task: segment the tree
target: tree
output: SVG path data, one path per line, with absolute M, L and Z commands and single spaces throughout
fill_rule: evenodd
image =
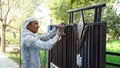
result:
M 34 11 L 35 8 L 39 5 L 42 0 L 0 0 L 0 16 L 1 30 L 2 30 L 1 33 L 1 51 L 4 52 L 5 52 L 5 31 L 8 26 L 13 28 L 16 29 L 20 29 L 21 23 L 22 25 L 23 19 L 24 19 L 31 16 L 33 11 Z M 15 12 L 17 15 L 14 15 Z
M 120 17 L 119 14 L 117 13 L 117 10 L 118 8 L 116 7 L 116 5 L 118 5 L 118 7 L 120 7 L 119 3 L 120 4 L 120 2 L 117 2 L 117 0 L 116 0 L 116 2 L 109 3 L 108 6 L 106 7 L 105 12 L 103 17 L 103 20 L 107 22 L 107 34 L 109 34 L 113 39 L 118 39 L 120 37 Z M 114 7 L 115 6 L 115 7 Z
M 1 30 L 1 51 L 4 52 L 5 52 L 5 31 L 7 24 L 8 24 L 12 21 L 10 20 L 8 20 L 8 15 L 12 7 L 13 8 L 17 3 L 17 1 L 13 0 L 9 0 L 5 1 L 5 0 L 2 1 L 0 0 L 0 16 Z M 4 10 L 4 8 L 5 8 L 5 9 Z
M 23 24 L 24 19 L 28 18 L 28 17 L 32 16 L 32 14 L 38 5 L 39 6 L 41 4 L 42 0 L 20 0 L 16 6 L 15 6 L 13 11 L 17 12 L 18 16 L 16 17 L 15 15 L 14 20 L 15 21 L 11 22 L 11 23 L 12 26 L 18 28 L 19 27 L 20 30 L 21 26 L 22 22 Z M 16 24 L 14 26 L 12 24 Z M 18 25 L 18 24 L 19 24 L 20 25 Z
M 47 3 L 49 8 L 50 8 L 51 12 L 51 16 L 59 21 L 60 20 L 61 21 L 62 20 L 66 22 L 68 22 L 68 15 L 67 11 L 71 9 L 81 8 L 87 6 L 94 4 L 106 2 L 109 2 L 111 0 L 104 0 L 106 1 L 102 0 L 53 0 L 51 1 L 50 1 Z M 75 14 L 76 17 L 75 18 L 80 16 L 77 14 L 79 13 Z M 84 16 L 88 17 L 86 15 Z M 88 13 L 84 13 L 86 14 Z M 51 4 L 52 4 L 52 5 L 51 6 Z

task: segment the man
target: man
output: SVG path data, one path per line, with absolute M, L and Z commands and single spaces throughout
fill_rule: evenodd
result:
M 21 33 L 21 51 L 22 59 L 23 67 L 26 68 L 41 68 L 40 55 L 39 56 L 40 50 L 50 50 L 57 41 L 58 41 L 64 30 L 64 25 L 56 26 L 57 27 L 52 30 L 51 31 L 51 32 L 45 35 L 41 35 L 43 36 L 37 34 L 39 26 L 38 25 L 38 21 L 36 19 L 32 18 L 29 18 L 25 20 L 22 26 Z M 57 34 L 55 33 L 57 28 L 59 29 L 59 32 Z

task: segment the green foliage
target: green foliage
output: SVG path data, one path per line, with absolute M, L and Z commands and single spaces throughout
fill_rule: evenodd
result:
M 107 7 L 103 16 L 103 21 L 107 22 L 107 33 L 113 37 L 114 38 L 119 38 L 120 36 L 120 17 L 115 11 L 112 6 L 107 6 Z
M 13 32 L 6 32 L 6 39 L 9 43 L 9 45 L 13 45 L 11 44 L 15 45 L 19 45 L 20 43 L 20 34 L 19 33 L 15 33 L 16 37 L 15 38 Z
M 51 15 L 54 19 L 55 17 L 59 22 L 59 20 L 62 21 L 60 20 L 67 22 L 68 22 L 68 15 L 67 11 L 71 9 L 81 8 L 87 6 L 89 6 L 93 4 L 101 3 L 105 2 L 109 2 L 111 0 L 104 0 L 106 1 L 102 0 L 53 0 L 49 2 L 48 5 L 48 6 L 52 12 L 51 11 Z M 76 17 L 79 17 L 79 14 L 74 14 L 78 16 L 74 16 Z M 89 20 L 88 18 L 87 20 Z M 52 5 L 51 6 L 51 4 L 52 4 Z M 86 14 L 87 14 L 87 13 L 86 12 Z M 88 16 L 89 16 L 89 15 L 88 14 Z M 87 17 L 87 16 L 86 15 L 86 17 Z
M 15 17 L 14 16 L 14 21 L 10 24 L 12 24 L 16 23 L 14 27 L 19 27 L 20 30 L 21 25 L 25 19 L 31 16 L 34 11 L 39 5 L 42 1 L 43 0 L 22 0 L 18 2 L 17 6 L 15 6 L 14 10 L 16 10 L 18 14 L 17 18 Z
M 67 22 L 68 18 L 67 9 L 68 11 L 69 7 L 67 1 L 63 0 L 52 0 L 51 2 L 47 4 L 49 7 L 51 11 L 51 14 L 50 14 L 54 19 L 55 20 L 55 19 L 59 21 L 54 21 L 54 22 L 63 21 Z
M 3 17 L 4 19 L 4 17 L 7 12 L 8 11 L 7 22 L 8 20 L 7 24 L 8 24 L 13 27 L 19 29 L 20 29 L 21 25 L 25 18 L 26 18 L 30 17 L 36 8 L 37 7 L 38 7 L 43 0 L 7 0 L 1 0 L 1 4 L 0 7 L 1 5 L 0 10 L 0 18 Z M 9 12 L 8 10 L 8 6 L 9 8 Z M 8 2 L 8 1 L 9 1 L 9 5 Z M 1 9 L 2 7 L 2 11 Z
M 51 16 L 57 20 L 57 22 L 59 21 L 63 21 L 68 22 L 68 15 L 67 11 L 70 9 L 82 8 L 83 7 L 89 6 L 95 4 L 102 3 L 106 3 L 106 7 L 103 9 L 102 20 L 103 21 L 107 22 L 107 33 L 113 37 L 114 38 L 119 38 L 120 36 L 120 16 L 116 14 L 116 12 L 113 7 L 113 4 L 118 1 L 112 0 L 51 0 L 53 1 L 49 2 L 48 6 L 51 10 Z M 89 10 L 91 11 L 84 11 L 84 14 L 85 22 L 93 22 L 94 16 L 94 10 Z M 80 13 L 75 13 L 74 16 L 74 23 L 78 21 L 80 16 Z
M 48 56 L 47 53 L 48 55 L 47 51 L 44 51 L 40 50 L 40 58 L 42 66 L 42 68 L 48 68 L 46 67 L 48 62 L 47 61 L 46 57 Z

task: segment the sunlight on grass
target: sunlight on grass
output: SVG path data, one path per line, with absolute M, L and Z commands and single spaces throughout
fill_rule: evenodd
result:
M 12 59 L 19 64 L 20 62 L 20 54 L 12 53 L 14 52 L 11 52 L 7 53 L 7 54 L 10 59 Z
M 113 40 L 107 41 L 106 47 L 106 51 L 109 52 L 111 52 L 120 53 L 120 39 L 116 40 Z M 106 55 L 106 62 L 110 62 L 120 64 L 120 56 Z M 117 67 L 106 65 L 106 68 L 119 68 Z
M 120 54 L 120 39 L 118 40 L 113 40 L 107 41 L 106 47 L 106 51 L 113 52 L 119 52 Z

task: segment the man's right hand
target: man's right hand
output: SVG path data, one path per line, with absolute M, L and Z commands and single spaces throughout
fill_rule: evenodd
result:
M 60 37 L 64 31 L 65 26 L 64 25 L 64 24 L 60 25 L 58 27 L 59 30 L 58 35 Z

